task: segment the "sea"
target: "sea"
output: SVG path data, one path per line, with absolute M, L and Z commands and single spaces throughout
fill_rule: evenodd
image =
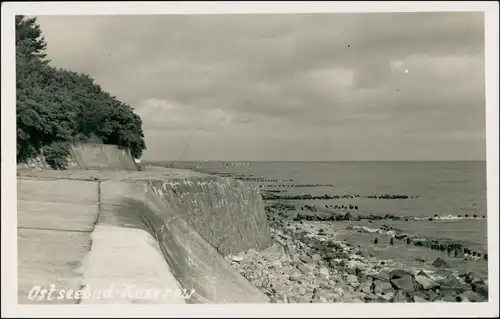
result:
M 259 185 L 262 191 L 273 190 L 273 195 L 297 195 L 310 194 L 314 196 L 356 194 L 360 197 L 325 200 L 288 200 L 298 209 L 305 205 L 314 205 L 318 207 L 352 205 L 358 208 L 353 214 L 365 215 L 374 214 L 381 215 L 392 214 L 403 217 L 422 217 L 421 220 L 399 221 L 384 220 L 376 221 L 317 222 L 336 231 L 338 237 L 347 241 L 382 259 L 409 266 L 421 267 L 423 259 L 428 264 L 438 257 L 443 257 L 448 253 L 406 244 L 402 241 L 396 241 L 394 245 L 389 245 L 390 237 L 368 232 L 348 231 L 347 224 L 373 231 L 385 224 L 407 233 L 442 242 L 456 242 L 483 255 L 488 252 L 487 243 L 487 202 L 486 161 L 388 162 L 207 162 L 159 163 L 163 166 L 190 168 L 202 172 L 244 178 Z M 487 276 L 487 260 L 480 258 L 466 260 L 455 258 L 446 258 L 456 270 L 472 270 Z M 409 195 L 408 199 L 391 199 L 365 198 L 369 195 L 400 194 Z M 374 246 L 373 241 L 376 236 L 380 239 L 378 244 Z

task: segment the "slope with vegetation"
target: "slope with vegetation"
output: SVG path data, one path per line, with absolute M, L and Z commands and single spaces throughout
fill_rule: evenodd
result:
M 144 149 L 146 149 L 141 119 L 129 105 L 119 101 L 101 88 L 89 75 L 55 67 L 46 58 L 46 43 L 41 30 L 35 19 L 16 15 L 16 95 L 17 133 L 17 163 L 24 162 L 32 158 L 42 155 L 51 167 L 57 169 L 65 169 L 71 144 L 86 142 L 96 142 L 116 145 L 123 149 L 127 149 L 134 158 L 140 158 Z

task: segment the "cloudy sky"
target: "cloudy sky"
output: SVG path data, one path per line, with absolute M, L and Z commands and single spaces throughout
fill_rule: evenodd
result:
M 143 120 L 147 146 L 143 159 L 156 160 L 463 160 L 485 159 L 484 29 L 483 13 L 405 13 L 209 15 L 103 16 L 43 16 L 38 19 L 48 43 L 48 57 L 58 66 L 90 74 L 105 89 L 133 107 Z

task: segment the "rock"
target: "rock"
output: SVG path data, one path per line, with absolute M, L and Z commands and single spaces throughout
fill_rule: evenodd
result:
M 415 278 L 415 282 L 422 288 L 420 289 L 427 290 L 432 289 L 440 286 L 439 285 L 438 283 L 427 276 L 421 275 L 417 275 Z
M 389 282 L 391 277 L 390 274 L 384 271 L 382 271 L 377 274 L 369 275 L 374 279 L 376 279 L 382 281 Z
M 392 291 L 393 289 L 392 285 L 388 282 L 379 280 L 377 279 L 378 280 L 374 280 L 372 284 L 371 289 L 375 294 L 379 294 L 384 293 L 388 291 Z
M 278 260 L 276 260 L 271 263 L 271 264 L 274 269 L 281 269 L 283 267 L 281 262 Z
M 231 260 L 235 262 L 239 262 L 243 261 L 244 258 L 241 256 L 233 256 L 232 255 Z
M 429 302 L 426 299 L 421 297 L 422 296 L 415 295 L 414 297 L 413 295 L 413 300 L 415 303 L 424 302 Z
M 469 284 L 479 284 L 484 283 L 484 281 L 482 277 L 477 274 L 473 272 L 467 272 L 465 276 L 465 282 Z
M 312 260 L 316 262 L 320 261 L 322 259 L 320 255 L 319 254 L 315 254 L 312 256 Z
M 413 273 L 411 273 L 405 270 L 397 269 L 395 270 L 393 270 L 390 272 L 389 273 L 391 279 L 396 279 L 408 277 L 412 278 L 414 276 Z
M 488 297 L 488 285 L 486 284 L 472 284 L 471 286 L 474 292 L 478 293 L 479 294 L 487 299 Z
M 303 264 L 298 264 L 297 267 L 298 270 L 305 274 L 312 274 L 313 272 L 313 271 L 312 267 L 306 264 L 302 263 Z
M 414 290 L 413 278 L 409 276 L 405 276 L 405 277 L 393 279 L 391 279 L 391 282 L 393 286 L 400 290 L 402 290 L 406 292 L 413 292 Z
M 443 302 L 455 302 L 457 301 L 455 297 L 448 295 L 443 298 L 442 299 Z
M 405 239 L 408 235 L 409 234 L 401 233 L 400 234 L 396 234 L 395 237 L 396 239 L 400 240 Z
M 431 302 L 436 300 L 439 296 L 438 294 L 431 290 L 424 292 L 427 294 L 429 302 L 430 300 Z
M 358 282 L 358 277 L 354 275 L 348 275 L 346 279 L 346 280 L 350 285 L 353 282 Z
M 432 276 L 431 276 L 423 270 L 419 271 L 421 272 L 418 272 L 416 276 L 424 276 L 428 278 L 431 278 L 432 280 Z
M 329 301 L 323 296 L 321 296 L 315 295 L 312 301 L 314 303 L 328 303 Z
M 447 262 L 443 259 L 441 257 L 437 257 L 435 261 L 431 264 L 435 267 L 442 268 L 448 268 L 449 266 Z
M 461 282 L 454 274 L 451 275 L 439 281 L 442 287 L 450 288 L 457 291 L 463 291 L 469 288 L 469 285 L 466 284 Z
M 368 301 L 376 300 L 379 298 L 376 295 L 370 292 L 371 293 L 366 293 L 364 297 L 364 299 Z
M 406 302 L 410 301 L 407 299 L 409 299 L 406 292 L 405 292 L 401 290 L 397 290 L 395 294 L 393 298 L 392 297 L 392 302 L 396 303 L 397 302 Z
M 387 302 L 391 302 L 395 294 L 383 294 L 379 297 L 382 301 Z
M 440 270 L 434 273 L 433 272 L 433 277 L 438 281 L 450 276 L 450 275 L 454 275 L 452 274 L 454 273 L 448 270 Z
M 328 268 L 324 267 L 321 267 L 319 270 L 319 276 L 326 279 L 327 281 L 329 278 L 329 272 Z
M 461 302 L 482 302 L 487 301 L 481 295 L 473 291 L 466 291 L 464 292 L 458 296 L 461 300 Z
M 298 302 L 301 303 L 311 303 L 312 301 L 312 297 L 314 296 L 310 293 L 306 293 L 305 295 L 301 295 L 298 299 Z
M 303 276 L 299 272 L 295 271 L 290 274 L 290 281 L 298 282 L 301 281 L 301 280 Z
M 306 255 L 302 255 L 301 257 L 300 255 L 300 260 L 305 263 L 308 264 L 313 264 L 314 262 L 312 258 Z

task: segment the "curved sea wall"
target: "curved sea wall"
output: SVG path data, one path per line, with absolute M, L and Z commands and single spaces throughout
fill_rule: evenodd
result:
M 145 230 L 154 238 L 160 249 L 179 286 L 190 297 L 185 299 L 187 303 L 256 303 L 269 302 L 268 298 L 231 267 L 214 248 L 206 241 L 166 202 L 158 196 L 147 182 L 133 182 L 103 181 L 100 187 L 100 201 L 101 209 L 96 227 L 108 226 L 133 228 Z M 131 256 L 136 252 L 130 251 Z
M 261 196 L 257 188 L 251 184 L 233 179 L 211 176 L 197 177 L 199 178 L 158 180 L 149 182 L 156 194 L 165 201 L 196 231 L 221 254 L 225 255 L 239 252 L 250 249 L 263 249 L 269 246 L 271 241 L 267 224 Z

